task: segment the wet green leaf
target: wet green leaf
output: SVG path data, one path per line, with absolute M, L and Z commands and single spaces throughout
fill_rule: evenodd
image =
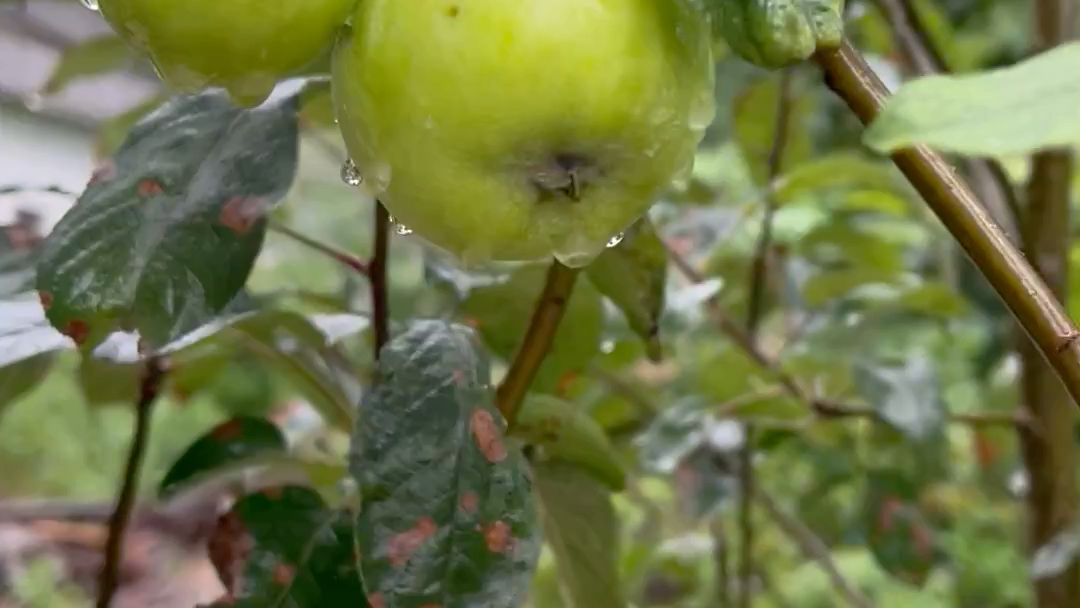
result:
M 554 461 L 563 461 L 574 464 L 590 474 L 613 490 L 620 491 L 625 487 L 626 474 L 610 441 L 601 426 L 586 412 L 574 404 L 546 395 L 529 395 L 520 412 L 511 436 L 521 438 L 529 444 L 541 448 L 544 458 Z
M 620 522 L 613 507 L 610 491 L 598 483 L 590 473 L 566 463 L 537 463 L 533 468 L 544 535 L 555 555 L 557 573 L 565 608 L 624 608 L 627 604 L 619 574 L 620 540 Z
M 619 244 L 606 250 L 585 269 L 590 282 L 623 312 L 631 328 L 644 341 L 648 357 L 656 362 L 662 358 L 662 346 L 659 339 L 659 323 L 664 307 L 668 262 L 667 250 L 651 222 L 646 217 L 633 225 Z
M 362 571 L 372 604 L 388 608 L 517 606 L 524 597 L 539 552 L 540 540 L 529 468 L 521 452 L 504 441 L 502 416 L 494 409 L 487 360 L 470 329 L 440 321 L 415 321 L 383 348 L 379 363 L 380 383 L 364 397 L 350 459 L 350 470 L 357 481 L 364 505 L 356 524 Z
M 286 449 L 286 441 L 279 428 L 268 420 L 247 416 L 237 416 L 219 424 L 192 443 L 172 465 L 159 485 L 158 492 L 163 498 L 171 495 L 179 486 L 213 470 L 267 453 L 283 453 Z
M 367 608 L 368 604 L 357 566 L 357 556 L 353 539 L 351 513 L 331 510 L 314 490 L 297 486 L 285 486 L 242 497 L 220 521 L 209 551 L 231 596 L 213 605 L 246 608 L 286 607 L 295 608 L 324 608 L 334 606 Z
M 116 328 L 136 330 L 149 345 L 161 346 L 218 316 L 242 289 L 263 242 L 266 222 L 264 213 L 287 193 L 297 162 L 296 97 L 250 110 L 238 109 L 217 91 L 175 98 L 138 123 L 114 157 L 97 170 L 84 193 L 46 239 L 38 266 L 37 287 L 49 304 L 46 312 L 51 323 L 78 343 L 94 344 Z
M 119 70 L 127 66 L 134 59 L 134 54 L 130 47 L 118 36 L 110 34 L 93 38 L 65 47 L 49 78 L 40 90 L 42 94 L 51 95 L 60 91 L 73 82 L 81 78 Z
M 927 357 L 913 356 L 902 365 L 889 365 L 857 362 L 854 368 L 855 386 L 863 398 L 871 404 L 882 420 L 906 435 L 919 440 L 923 440 L 938 435 L 943 431 L 945 422 L 945 411 L 938 380 L 933 364 Z
M 887 102 L 884 108 L 865 133 L 864 142 L 882 154 L 921 143 L 948 152 L 977 156 L 1004 156 L 1026 154 L 1045 147 L 1067 146 L 1080 143 L 1080 117 L 1075 110 L 1080 104 L 1080 86 L 1075 79 L 1065 76 L 1080 71 L 1080 43 L 1070 43 L 1055 48 L 1011 66 L 972 74 L 927 76 L 906 83 Z
M 478 329 L 485 345 L 496 355 L 506 360 L 512 359 L 527 328 L 534 308 L 545 281 L 547 270 L 545 265 L 531 265 L 516 269 L 504 283 L 477 287 L 471 290 L 461 306 L 461 311 L 470 325 Z M 563 319 L 556 333 L 551 350 L 539 370 L 531 388 L 538 392 L 553 392 L 566 375 L 580 373 L 598 353 L 603 325 L 603 303 L 599 292 L 588 281 L 578 281 L 569 299 Z

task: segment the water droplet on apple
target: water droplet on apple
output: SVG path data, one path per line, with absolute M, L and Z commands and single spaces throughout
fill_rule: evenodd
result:
M 625 233 L 620 232 L 609 239 L 606 245 L 607 248 L 613 248 L 619 245 L 623 241 L 625 237 Z
M 391 225 L 394 229 L 395 234 L 402 236 L 407 236 L 413 234 L 414 231 L 410 228 L 396 219 L 393 215 L 389 216 L 389 221 Z
M 81 4 L 86 8 L 92 11 L 98 11 L 99 7 L 98 0 L 80 0 Z
M 348 185 L 353 187 L 357 187 L 363 182 L 363 178 L 357 165 L 351 158 L 345 160 L 341 168 L 340 175 L 343 182 Z

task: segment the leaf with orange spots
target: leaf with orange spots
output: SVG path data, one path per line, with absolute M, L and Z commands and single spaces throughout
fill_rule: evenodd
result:
M 286 486 L 275 491 L 250 494 L 240 499 L 221 521 L 210 543 L 210 556 L 232 595 L 214 605 L 247 608 L 264 608 L 270 606 L 301 608 L 322 608 L 334 606 L 367 608 L 368 604 L 357 566 L 357 556 L 352 531 L 353 515 L 348 512 L 331 510 L 315 490 L 299 486 Z
M 871 473 L 863 505 L 868 544 L 876 560 L 885 571 L 913 585 L 922 586 L 933 568 L 944 556 L 941 545 L 935 539 L 935 533 L 919 508 L 917 488 L 898 471 L 879 470 Z
M 217 425 L 192 443 L 171 466 L 159 486 L 159 495 L 166 498 L 184 484 L 223 466 L 240 462 L 269 453 L 284 453 L 288 447 L 280 428 L 265 419 L 248 416 L 236 416 Z
M 382 349 L 379 365 L 381 382 L 364 396 L 351 450 L 350 469 L 358 483 L 363 507 L 355 525 L 365 585 L 383 608 L 461 608 L 479 606 L 514 608 L 522 602 L 539 554 L 540 539 L 529 468 L 519 446 L 504 437 L 504 420 L 494 407 L 487 355 L 477 348 L 472 328 L 434 320 L 413 322 Z
M 511 435 L 524 440 L 527 444 L 540 447 L 537 458 L 567 462 L 577 465 L 613 490 L 620 491 L 625 487 L 626 475 L 617 453 L 603 429 L 583 408 L 552 396 L 536 394 L 527 396 Z
M 297 99 L 296 95 L 249 110 L 236 107 L 220 92 L 210 91 L 171 99 L 137 123 L 110 161 L 108 173 L 99 173 L 44 241 L 38 265 L 36 288 L 51 295 L 48 317 L 53 326 L 62 330 L 73 322 L 83 323 L 90 347 L 120 326 L 136 331 L 153 346 L 160 346 L 216 318 L 243 288 L 262 245 L 266 227 L 265 212 L 285 195 L 293 181 L 298 155 Z
M 621 310 L 631 329 L 643 340 L 647 356 L 655 362 L 662 358 L 662 348 L 659 338 L 660 320 L 664 307 L 668 265 L 668 252 L 649 218 L 642 218 L 626 232 L 622 241 L 615 246 L 607 249 L 585 269 L 591 283 Z

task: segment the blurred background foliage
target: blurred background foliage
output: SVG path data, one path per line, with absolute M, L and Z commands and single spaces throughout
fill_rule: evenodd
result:
M 596 476 L 556 476 L 540 489 L 547 516 L 566 538 L 545 550 L 530 598 L 531 608 L 598 607 L 627 599 L 636 606 L 731 606 L 748 589 L 755 608 L 824 608 L 848 601 L 820 562 L 828 561 L 855 589 L 880 608 L 1012 608 L 1031 605 L 1028 561 L 1023 544 L 1023 499 L 1027 483 L 1010 414 L 1017 408 L 1017 361 L 1010 317 L 946 232 L 888 161 L 867 153 L 860 145 L 861 128 L 808 65 L 770 73 L 750 66 L 718 46 L 716 111 L 690 180 L 673 187 L 651 214 L 666 244 L 707 280 L 696 283 L 669 271 L 660 335 L 665 357 L 654 363 L 620 312 L 587 281 L 580 284 L 535 390 L 570 403 L 610 438 L 610 457 L 626 474 L 625 489 L 612 495 Z M 265 355 L 281 348 L 269 331 L 179 366 L 155 415 L 143 488 L 155 488 L 179 454 L 210 427 L 234 415 L 267 416 L 282 426 L 302 461 L 342 454 L 347 441 L 340 427 L 319 422 L 334 394 L 352 397 L 356 389 L 330 368 L 357 370 L 361 386 L 370 373 L 367 281 L 350 268 L 279 231 L 269 233 L 248 291 L 314 323 L 315 315 L 342 315 L 348 327 L 296 335 L 321 359 L 307 369 Z M 131 428 L 132 371 L 106 361 L 80 362 L 77 353 L 62 350 L 0 370 L 0 497 L 109 498 L 115 490 Z M 520 337 L 544 273 L 533 267 L 496 267 L 466 274 L 410 237 L 394 237 L 390 257 L 390 311 L 397 322 L 417 316 L 455 318 L 478 327 L 500 373 Z M 344 153 L 323 92 L 305 98 L 300 170 L 286 201 L 275 212 L 275 223 L 359 257 L 372 249 L 371 203 L 339 179 Z M 1017 0 L 919 0 L 912 2 L 952 71 L 969 72 L 1015 63 L 1031 48 L 1030 3 Z M 852 0 L 848 7 L 848 34 L 892 88 L 911 75 L 878 2 Z M 752 353 L 716 323 L 715 304 L 738 327 L 751 313 L 751 280 L 764 213 L 775 204 L 772 240 L 765 257 L 767 282 Z M 49 86 L 117 67 L 122 49 L 93 54 L 73 46 Z M 16 284 L 29 255 L 16 223 L 0 243 L 0 285 Z M 769 167 L 781 94 L 790 101 L 779 176 L 769 181 Z M 112 151 L 140 112 L 104 124 L 99 149 Z M 808 554 L 789 527 L 794 520 L 825 542 L 824 554 Z M 778 512 L 742 504 L 747 480 L 774 499 Z M 1002 158 L 1011 183 L 1021 185 L 1028 174 L 1027 158 Z M 1080 311 L 1080 264 L 1072 264 L 1070 312 Z M 572 457 L 551 448 L 553 456 L 597 465 L 596 450 Z M 743 537 L 752 530 L 751 562 L 744 563 Z M 578 579 L 556 571 L 556 556 L 564 568 L 583 569 Z M 617 563 L 615 578 L 588 566 Z M 752 480 L 740 462 L 752 461 Z M 793 379 L 802 398 L 783 383 Z

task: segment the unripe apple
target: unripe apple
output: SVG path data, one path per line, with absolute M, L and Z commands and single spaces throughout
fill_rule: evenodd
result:
M 357 0 L 99 0 L 99 10 L 120 36 L 135 48 L 147 52 L 165 83 L 182 92 L 195 92 L 210 86 L 225 87 L 236 102 L 245 106 L 257 105 L 267 97 L 278 80 L 295 73 L 317 60 L 328 50 Z
M 350 27 L 333 51 L 332 86 L 337 115 L 349 153 L 371 193 L 379 198 L 399 223 L 468 265 L 494 260 L 534 260 L 554 256 L 575 267 L 587 263 L 642 214 L 673 178 L 691 171 L 695 148 L 713 115 L 713 69 L 708 21 L 694 0 L 360 0 Z

